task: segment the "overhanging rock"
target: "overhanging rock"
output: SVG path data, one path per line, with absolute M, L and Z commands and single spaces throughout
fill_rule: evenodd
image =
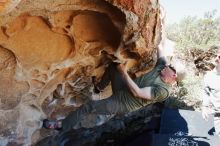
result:
M 119 58 L 128 60 L 129 68 L 129 73 L 133 76 L 138 76 L 142 73 L 151 69 L 155 62 L 155 49 L 160 39 L 161 22 L 159 16 L 159 5 L 158 0 L 55 0 L 6 0 L 0 2 L 0 111 L 0 145 L 15 144 L 31 144 L 39 137 L 41 121 L 44 117 L 59 118 L 63 118 L 69 111 L 78 107 L 86 101 L 93 99 L 91 77 L 96 76 L 99 80 L 107 65 L 112 61 L 116 61 Z M 121 43 L 126 44 L 126 47 L 118 49 Z M 100 98 L 108 96 L 107 93 Z

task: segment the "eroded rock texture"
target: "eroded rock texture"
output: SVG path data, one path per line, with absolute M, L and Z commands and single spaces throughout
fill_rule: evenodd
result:
M 0 111 L 0 145 L 30 145 L 40 132 L 36 130 L 41 127 L 41 120 L 46 117 L 55 118 L 62 118 L 71 110 L 75 109 L 88 100 L 96 98 L 92 92 L 92 82 L 91 77 L 95 75 L 99 81 L 106 66 L 112 61 L 123 60 L 127 59 L 129 64 L 129 71 L 131 75 L 138 76 L 145 71 L 151 69 L 155 62 L 154 56 L 156 47 L 160 38 L 160 34 L 161 24 L 159 16 L 159 7 L 158 0 L 55 0 L 4 0 L 0 2 Z M 126 47 L 121 47 L 124 43 Z
M 196 49 L 192 49 L 191 52 L 190 52 L 194 62 L 195 66 L 197 70 L 197 74 L 204 74 L 207 72 L 205 71 L 209 71 L 213 69 L 214 69 L 215 65 L 215 64 L 214 60 L 215 62 L 216 55 L 218 52 L 219 47 L 218 46 L 214 46 L 207 49 L 205 50 L 207 51 Z

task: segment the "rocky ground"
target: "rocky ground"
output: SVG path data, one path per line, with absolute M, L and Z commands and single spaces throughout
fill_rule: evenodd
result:
M 85 128 L 87 129 L 81 128 L 76 130 L 72 130 L 68 132 L 62 134 L 58 133 L 54 134 L 43 139 L 36 144 L 36 146 L 57 146 L 63 144 L 63 145 L 86 146 L 112 146 L 121 145 L 132 144 L 138 136 L 144 132 L 146 135 L 151 133 L 158 132 L 160 123 L 160 117 L 162 110 L 164 106 L 163 104 L 154 104 L 156 105 L 151 105 L 143 108 L 135 112 L 131 113 L 125 115 L 117 116 L 106 122 L 105 124 L 91 128 Z

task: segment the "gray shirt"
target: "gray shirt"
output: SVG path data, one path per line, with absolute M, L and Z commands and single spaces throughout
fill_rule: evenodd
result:
M 220 111 L 220 73 L 217 72 L 215 68 L 214 70 L 207 72 L 207 73 L 204 77 L 204 89 L 203 100 L 203 104 L 204 106 L 208 106 L 210 103 L 214 106 L 215 110 L 216 110 Z

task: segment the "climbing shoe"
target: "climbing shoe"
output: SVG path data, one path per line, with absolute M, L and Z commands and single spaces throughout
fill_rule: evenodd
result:
M 42 128 L 43 126 L 45 129 L 49 129 L 62 130 L 62 128 L 61 121 L 52 120 L 44 119 L 43 122 Z

